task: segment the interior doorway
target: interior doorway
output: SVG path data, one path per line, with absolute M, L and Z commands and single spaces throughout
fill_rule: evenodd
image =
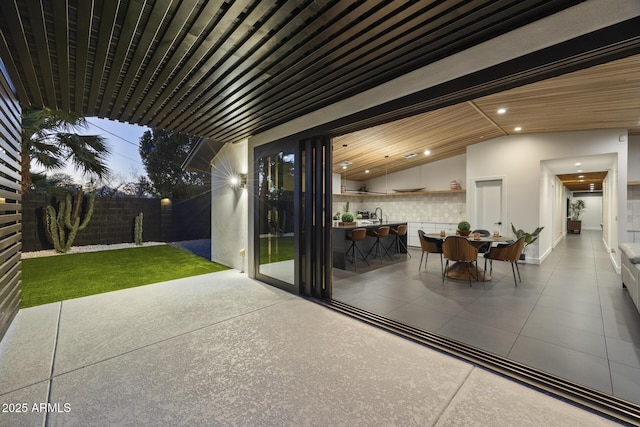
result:
M 474 180 L 475 194 L 475 213 L 476 217 L 473 221 L 474 229 L 484 229 L 492 232 L 497 231 L 502 235 L 508 234 L 508 230 L 506 226 L 506 213 L 504 191 L 504 178 L 493 178 L 491 179 L 478 179 Z

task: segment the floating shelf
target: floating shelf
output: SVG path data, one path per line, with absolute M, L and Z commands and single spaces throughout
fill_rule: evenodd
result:
M 630 186 L 636 186 L 640 185 L 640 181 L 628 181 L 627 185 Z
M 396 196 L 419 195 L 449 194 L 461 193 L 465 193 L 467 191 L 464 189 L 458 189 L 456 190 L 435 190 L 429 191 L 407 192 L 395 192 L 387 193 L 369 192 L 351 191 L 347 190 L 346 192 L 338 194 L 334 194 L 334 196 L 351 196 L 374 197 L 391 197 Z

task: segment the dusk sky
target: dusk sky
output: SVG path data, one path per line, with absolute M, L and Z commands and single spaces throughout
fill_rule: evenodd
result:
M 150 128 L 93 117 L 88 117 L 89 128 L 77 132 L 81 134 L 94 135 L 99 135 L 105 138 L 111 153 L 108 159 L 108 166 L 112 170 L 113 174 L 127 181 L 134 181 L 135 177 L 146 174 L 138 152 L 138 147 L 140 138 L 145 131 Z M 83 177 L 81 172 L 74 170 L 73 166 L 69 165 L 65 169 L 58 171 L 52 171 L 47 173 L 64 172 L 74 177 L 77 183 L 82 184 L 88 179 Z M 34 166 L 33 171 L 38 172 L 42 171 L 42 167 Z M 116 177 L 116 181 L 120 180 Z

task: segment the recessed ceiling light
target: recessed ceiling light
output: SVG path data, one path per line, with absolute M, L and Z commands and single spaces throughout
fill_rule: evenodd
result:
M 516 127 L 513 129 L 517 132 L 521 131 L 523 129 L 520 127 Z
M 502 114 L 506 113 L 506 108 L 500 108 L 497 110 L 497 114 Z
M 347 167 L 348 166 L 344 165 L 343 164 L 342 169 L 347 169 Z
M 581 163 L 579 162 L 577 162 L 573 165 L 577 166 L 581 166 Z
M 577 172 L 579 173 L 584 171 L 582 169 L 578 169 Z
M 371 172 L 367 169 L 366 171 L 365 169 L 365 174 L 367 174 Z
M 581 179 L 580 182 L 584 182 L 584 179 Z
M 424 151 L 424 155 L 429 155 L 431 154 L 430 149 L 429 151 L 428 149 Z
M 584 175 L 579 175 L 578 178 L 584 178 Z

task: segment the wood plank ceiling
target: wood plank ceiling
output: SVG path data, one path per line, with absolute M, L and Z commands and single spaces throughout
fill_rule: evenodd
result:
M 626 129 L 632 134 L 640 132 L 640 56 L 632 56 L 459 104 L 334 138 L 334 173 L 339 173 L 348 180 L 363 181 L 379 176 L 464 153 L 468 145 L 505 135 L 521 132 L 555 132 L 602 129 Z M 589 190 L 590 182 L 596 183 L 596 190 L 600 190 L 605 173 L 581 178 L 576 173 L 562 177 L 565 185 L 573 191 Z M 345 171 L 342 167 L 342 162 L 352 162 Z M 416 153 L 412 158 L 402 157 L 410 153 Z M 499 108 L 505 108 L 506 112 L 499 114 Z M 429 149 L 429 156 L 423 153 Z
M 234 142 L 370 88 L 422 66 L 576 4 L 580 0 L 465 0 L 414 1 L 270 0 L 3 0 L 0 4 L 0 55 L 23 104 L 34 104 L 74 111 L 80 114 L 168 129 L 224 142 Z M 470 106 L 452 108 L 452 114 L 463 115 L 475 114 Z M 496 132 L 485 124 L 486 132 Z M 474 136 L 461 134 L 462 139 Z

